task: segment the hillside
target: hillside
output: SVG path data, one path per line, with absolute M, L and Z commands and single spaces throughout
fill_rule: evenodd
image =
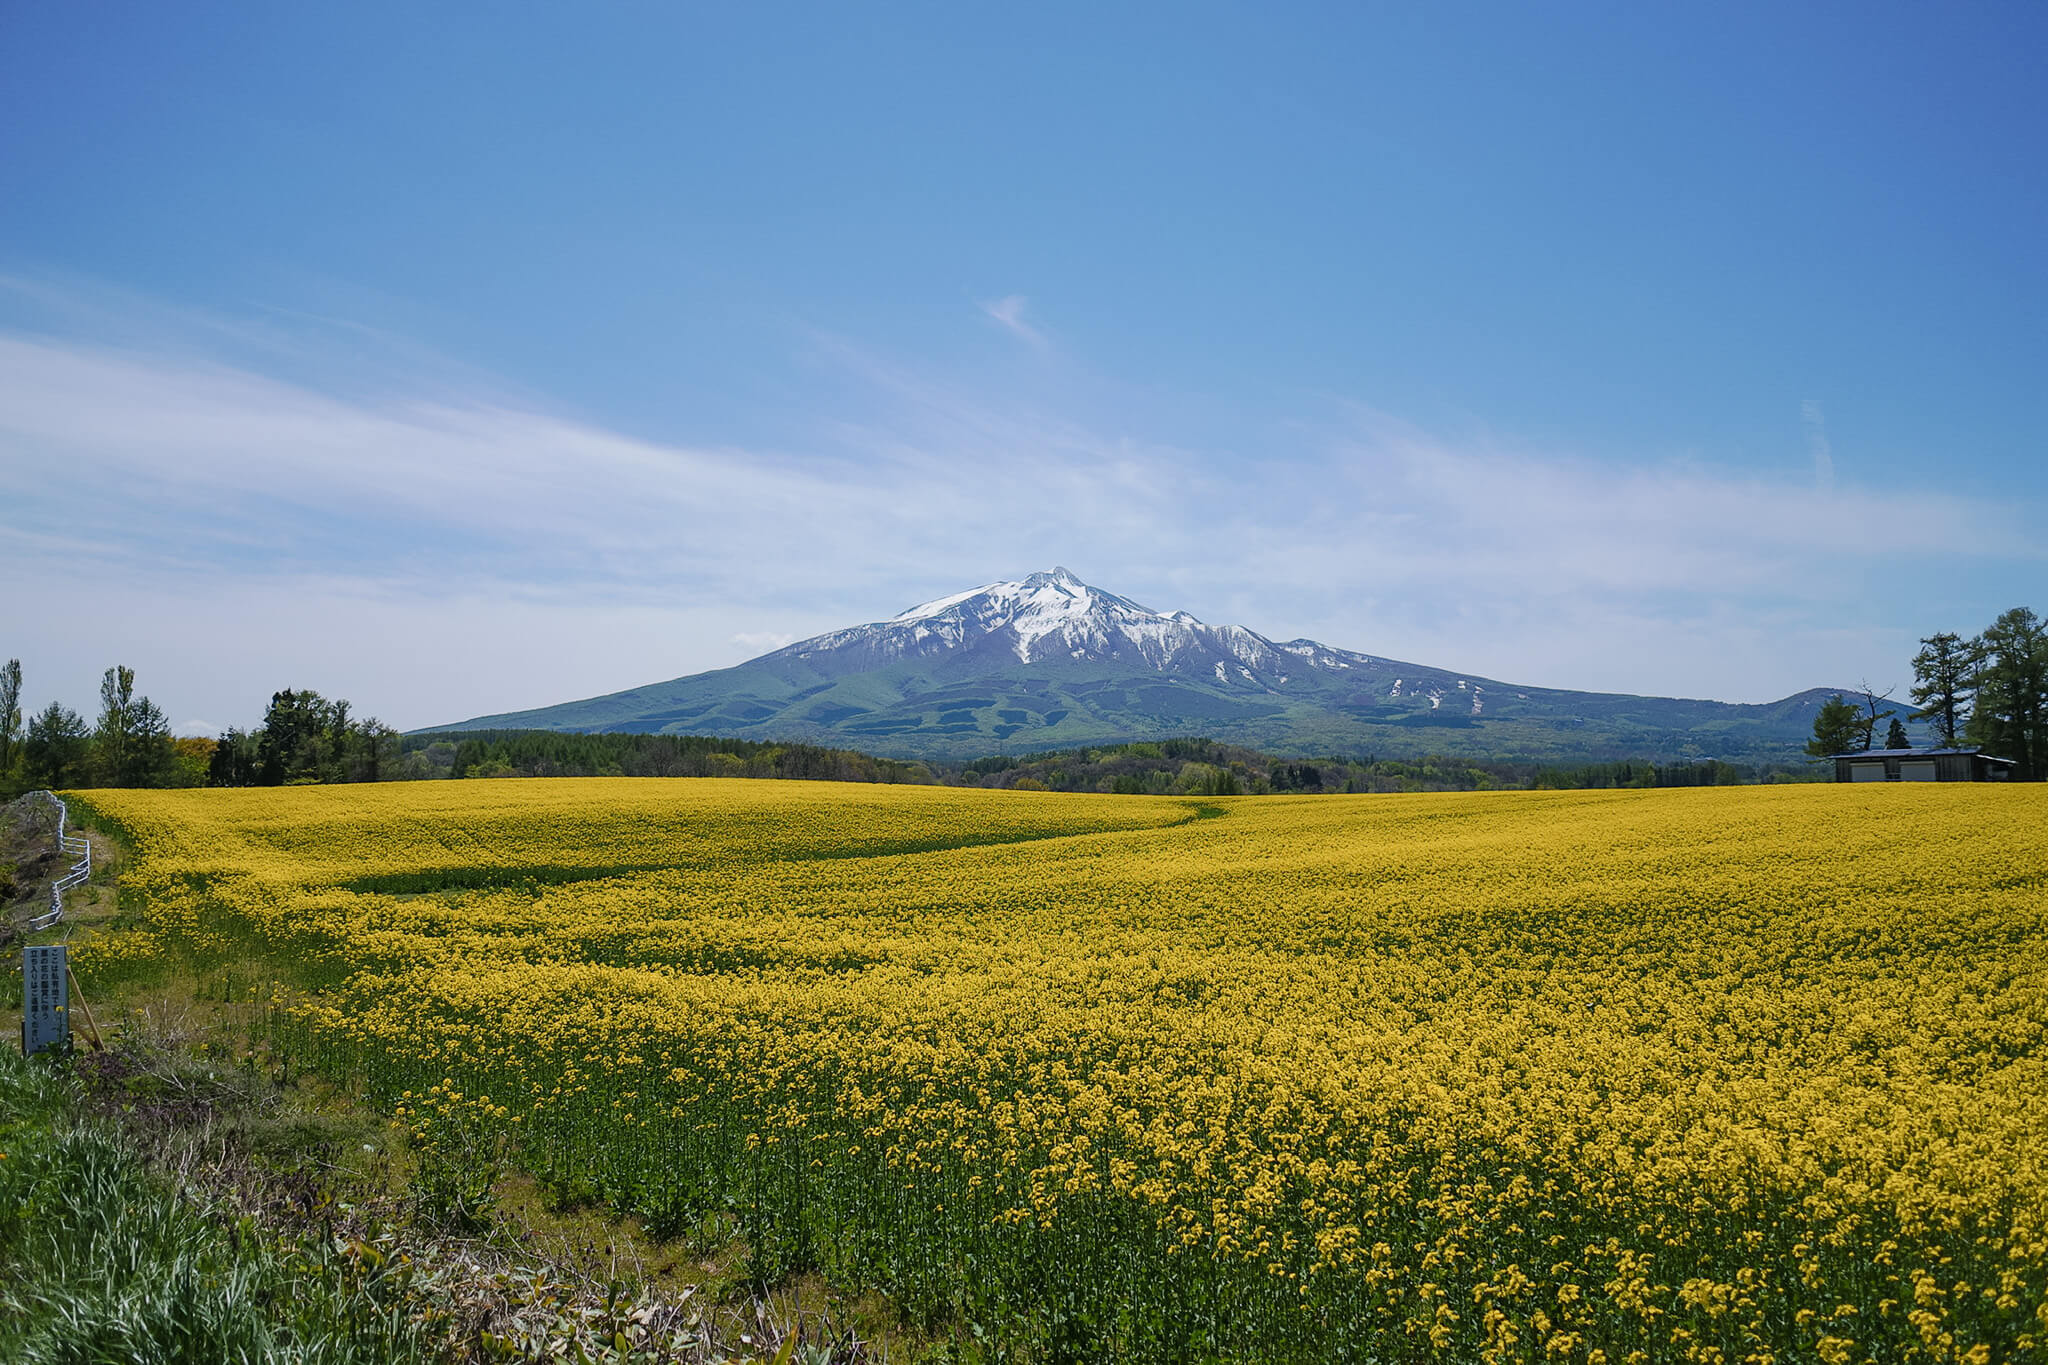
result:
M 890 760 L 852 751 L 714 737 L 647 733 L 473 730 L 408 735 L 395 773 L 405 779 L 598 777 L 737 777 L 1159 795 L 1241 795 L 1700 786 L 1807 780 L 1824 775 L 1813 763 L 1738 765 L 1719 760 L 1654 764 L 1634 760 L 1576 765 L 1511 763 L 1446 756 L 1357 758 L 1283 756 L 1197 737 L 982 757 L 964 763 Z
M 1454 755 L 1553 762 L 1714 757 L 1745 762 L 1786 760 L 1797 754 L 1829 689 L 1811 689 L 1772 703 L 1750 705 L 1539 688 L 1338 648 L 1305 638 L 1276 642 L 1243 626 L 1205 624 L 1185 612 L 1158 613 L 1058 569 L 937 599 L 882 621 L 816 636 L 742 664 L 579 701 L 458 721 L 431 730 L 510 729 L 692 733 L 849 746 L 889 757 L 960 760 L 987 754 L 1125 740 L 1204 736 L 1284 754 Z

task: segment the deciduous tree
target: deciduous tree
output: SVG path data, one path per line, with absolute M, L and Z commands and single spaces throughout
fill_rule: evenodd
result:
M 92 738 L 93 757 L 99 780 L 109 786 L 125 785 L 123 776 L 130 764 L 128 751 L 133 703 L 134 670 L 117 664 L 105 672 L 100 687 L 101 711 Z
M 10 659 L 4 667 L 0 667 L 0 793 L 9 789 L 9 776 L 19 758 L 22 716 L 19 705 L 22 675 L 19 659 Z
M 164 785 L 171 780 L 174 763 L 167 717 L 148 697 L 135 695 L 135 671 L 130 667 L 118 665 L 105 671 L 100 688 L 101 711 L 91 742 L 94 779 L 104 785 L 118 787 L 147 787 Z
M 1859 719 L 1860 737 L 1860 748 L 1867 749 L 1876 747 L 1876 737 L 1879 724 L 1896 715 L 1895 710 L 1888 708 L 1881 709 L 1881 704 L 1889 699 L 1892 689 L 1876 693 L 1866 680 L 1860 690 L 1864 699 L 1865 714 Z

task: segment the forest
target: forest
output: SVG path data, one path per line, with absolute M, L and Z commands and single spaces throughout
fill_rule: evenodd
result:
M 932 783 L 936 777 L 926 765 L 900 762 L 849 750 L 709 737 L 635 733 L 570 733 L 520 729 L 405 735 L 395 776 L 407 779 L 595 776 L 768 778 L 891 783 Z
M 0 798 L 39 788 L 299 785 L 344 782 L 576 776 L 725 777 L 940 785 L 1126 794 L 1199 795 L 1716 786 L 1819 780 L 1831 775 L 1825 757 L 1877 744 L 1910 745 L 1902 719 L 1922 722 L 1942 745 L 1970 744 L 2015 762 L 2021 779 L 2048 779 L 2048 624 L 2030 609 L 2013 608 L 1972 638 L 1945 631 L 1923 638 L 1913 666 L 1912 709 L 1903 716 L 1885 705 L 1889 693 L 1863 690 L 1860 703 L 1837 694 L 1821 708 L 1807 752 L 1778 763 L 1736 764 L 1710 758 L 1660 764 L 1634 759 L 1564 766 L 1443 756 L 1391 759 L 1370 755 L 1284 756 L 1201 738 L 1144 740 L 956 762 L 894 760 L 849 749 L 693 735 L 494 730 L 405 734 L 309 688 L 274 692 L 260 725 L 210 738 L 174 737 L 162 709 L 136 690 L 135 670 L 120 664 L 105 671 L 94 723 L 57 702 L 24 718 L 20 660 L 0 665 Z
M 1394 759 L 1373 756 L 1294 758 L 1198 738 L 1097 746 L 1016 757 L 991 757 L 944 770 L 943 780 L 962 785 L 1020 789 L 1164 795 L 1242 795 L 1706 786 L 1809 780 L 1803 765 L 1737 765 L 1710 759 L 1676 765 L 1626 761 L 1567 766 L 1482 761 L 1446 756 Z

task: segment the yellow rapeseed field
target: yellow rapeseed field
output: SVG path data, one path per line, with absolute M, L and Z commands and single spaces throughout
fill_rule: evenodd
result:
M 279 1035 L 295 1054 L 432 1130 L 505 1144 L 550 1184 L 607 1199 L 667 1230 L 726 1220 L 766 1278 L 806 1266 L 891 1292 L 907 1310 L 980 1331 L 995 1354 L 1057 1360 L 1984 1362 L 2048 1358 L 2048 787 L 1936 785 L 1192 800 L 737 781 L 604 779 L 85 794 L 137 847 L 125 894 L 137 922 L 85 949 L 101 981 L 163 961 L 258 963 L 288 989 Z

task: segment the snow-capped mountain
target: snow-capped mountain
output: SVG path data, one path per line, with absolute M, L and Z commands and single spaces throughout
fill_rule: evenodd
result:
M 998 750 L 1045 749 L 1108 741 L 1203 735 L 1289 753 L 1451 754 L 1544 760 L 1707 755 L 1781 759 L 1796 754 L 1826 693 L 1815 689 L 1764 707 L 1562 691 L 1509 684 L 1298 639 L 1276 642 L 1242 625 L 1208 625 L 1186 611 L 1159 612 L 1058 569 L 935 598 L 889 618 L 818 635 L 736 666 L 579 701 L 436 727 L 447 731 L 509 728 L 687 733 L 835 744 L 901 757 L 974 758 Z
M 799 660 L 831 672 L 862 671 L 907 660 L 976 656 L 1000 668 L 1036 665 L 1113 664 L 1211 676 L 1224 683 L 1282 686 L 1305 669 L 1348 670 L 1372 660 L 1308 640 L 1275 643 L 1242 626 L 1205 624 L 1187 611 L 1160 613 L 1119 595 L 1091 586 L 1062 566 L 1017 580 L 996 582 L 917 605 L 887 620 L 834 631 L 784 647 L 768 658 Z

